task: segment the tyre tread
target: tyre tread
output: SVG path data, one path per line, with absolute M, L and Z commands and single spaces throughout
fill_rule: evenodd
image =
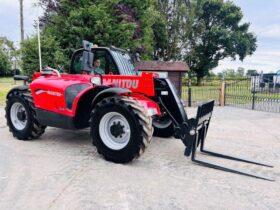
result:
M 142 141 L 140 145 L 139 146 L 138 152 L 132 157 L 128 157 L 125 159 L 120 160 L 120 162 L 124 163 L 129 162 L 136 158 L 140 157 L 144 152 L 151 142 L 153 134 L 152 118 L 148 114 L 148 113 L 141 104 L 137 101 L 130 97 L 122 96 L 113 96 L 115 97 L 106 98 L 99 102 L 92 111 L 91 116 L 92 122 L 93 120 L 98 113 L 100 108 L 106 104 L 109 103 L 116 103 L 126 107 L 131 111 L 138 121 L 139 123 L 139 128 L 141 131 L 141 135 Z M 116 162 L 113 160 L 109 157 L 106 156 L 106 154 L 102 154 L 105 158 L 107 160 Z M 94 134 L 93 133 L 92 129 L 91 128 L 91 133 L 92 139 Z M 101 154 L 101 151 L 97 148 L 98 153 Z M 95 145 L 94 141 L 93 144 Z
M 30 90 L 25 90 L 23 91 L 17 90 L 13 91 L 7 96 L 6 102 L 5 113 L 5 117 L 7 120 L 7 124 L 9 128 L 9 130 L 13 135 L 14 137 L 19 139 L 20 140 L 29 140 L 39 138 L 45 131 L 46 126 L 41 125 L 38 121 L 36 117 L 35 107 L 34 105 L 34 101 L 31 93 Z M 22 98 L 28 105 L 30 113 L 31 113 L 31 129 L 28 135 L 27 134 L 24 138 L 20 138 L 13 132 L 13 128 L 12 130 L 11 127 L 8 122 L 7 109 L 9 100 L 14 96 Z

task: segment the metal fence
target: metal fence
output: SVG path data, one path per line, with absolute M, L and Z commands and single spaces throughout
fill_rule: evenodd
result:
M 201 104 L 210 100 L 215 100 L 215 105 L 220 105 L 220 100 L 219 102 L 220 94 L 220 87 L 219 83 L 205 83 L 201 86 L 193 86 L 189 87 L 187 86 L 183 86 L 182 93 L 182 98 L 188 107 L 189 106 L 196 106 L 201 105 Z
M 225 90 L 225 106 L 232 106 L 256 110 L 280 113 L 280 75 L 276 75 L 269 81 L 264 81 L 259 74 L 250 78 L 235 82 L 231 83 L 226 83 Z

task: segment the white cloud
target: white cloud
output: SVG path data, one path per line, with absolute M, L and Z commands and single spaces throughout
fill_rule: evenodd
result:
M 242 62 L 238 60 L 234 61 L 230 59 L 226 59 L 220 62 L 218 67 L 214 69 L 214 72 L 219 72 L 225 69 L 237 69 L 238 67 L 242 67 L 246 69 L 255 69 L 259 71 L 260 72 L 262 71 L 266 73 L 271 72 L 275 72 L 280 69 L 280 59 L 279 61 L 280 55 L 280 48 L 278 51 L 277 49 L 273 50 L 264 50 L 260 49 L 260 50 L 256 52 L 253 56 L 245 58 L 246 59 Z
M 0 9 L 2 10 L 6 10 L 6 8 L 10 8 L 11 10 L 11 8 L 18 9 L 19 7 L 19 0 L 0 0 L 0 5 L 1 5 Z M 29 9 L 34 6 L 34 4 L 38 2 L 38 0 L 23 0 L 23 5 L 25 9 Z
M 0 25 L 1 23 L 0 31 L 0 35 L 6 36 L 10 39 L 14 41 L 19 41 L 20 39 L 20 27 L 19 6 L 19 0 L 0 0 Z M 37 19 L 37 16 L 42 14 L 42 10 L 34 5 L 39 2 L 37 1 L 39 0 L 23 0 L 24 16 L 24 22 L 25 36 L 34 34 L 35 32 L 33 25 L 34 25 L 34 20 Z
M 253 27 L 254 32 L 258 35 L 256 36 L 267 38 L 276 38 L 280 39 L 280 24 L 271 24 L 273 25 L 262 26 L 264 27 L 258 26 Z

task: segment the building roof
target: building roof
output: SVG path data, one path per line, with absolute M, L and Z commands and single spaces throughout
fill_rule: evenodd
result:
M 186 72 L 190 70 L 188 65 L 184 62 L 177 62 L 179 61 L 173 62 L 155 61 L 141 61 L 135 63 L 136 69 L 142 71 L 173 71 Z

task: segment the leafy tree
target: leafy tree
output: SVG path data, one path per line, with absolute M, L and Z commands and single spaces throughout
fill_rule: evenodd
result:
M 223 72 L 219 72 L 217 75 L 220 80 L 224 79 L 225 78 Z
M 43 67 L 45 66 L 49 66 L 55 68 L 60 69 L 60 65 L 61 66 L 67 65 L 68 61 L 59 46 L 57 41 L 51 36 L 42 36 L 41 39 L 42 62 Z M 22 59 L 22 65 L 23 73 L 26 75 L 31 76 L 34 71 L 38 71 L 39 69 L 39 61 L 38 48 L 37 35 L 32 37 L 24 40 L 21 45 Z
M 249 69 L 251 70 L 247 70 L 246 76 L 250 76 L 256 74 L 257 74 L 257 70 L 255 70 Z
M 193 18 L 193 13 L 190 1 L 188 0 L 157 0 L 156 4 L 156 8 L 159 12 L 156 18 L 155 24 L 153 25 L 154 37 L 154 58 L 156 59 L 168 61 L 169 60 L 181 60 L 184 49 L 188 43 L 188 39 L 189 33 L 193 30 L 191 29 Z
M 212 78 L 216 78 L 217 75 L 212 71 L 211 70 L 207 76 L 209 76 L 207 77 L 214 79 Z
M 153 0 L 144 0 L 140 1 L 130 0 L 83 0 L 79 1 L 67 0 L 40 0 L 41 6 L 45 8 L 45 13 L 41 20 L 41 24 L 44 34 L 48 34 L 55 37 L 63 51 L 69 58 L 74 50 L 81 47 L 82 40 L 89 40 L 101 46 L 110 46 L 112 45 L 141 52 L 143 58 L 150 58 L 152 55 L 153 32 L 151 27 L 154 22 L 154 16 L 155 12 L 153 6 Z
M 241 67 L 238 67 L 236 74 L 236 76 L 240 78 L 244 77 L 245 73 L 245 69 Z
M 190 44 L 186 50 L 188 55 L 184 59 L 189 62 L 191 69 L 196 72 L 198 84 L 200 84 L 202 79 L 209 71 L 217 66 L 219 61 L 230 56 L 233 59 L 239 58 L 242 62 L 247 55 L 252 55 L 257 48 L 255 35 L 249 32 L 249 23 L 241 23 L 243 16 L 241 9 L 232 2 L 231 1 L 217 0 L 196 0 L 195 9 L 195 16 L 193 24 L 193 31 L 190 37 Z
M 236 73 L 234 69 L 228 69 L 224 71 L 225 73 L 225 78 L 230 79 L 234 79 L 236 77 Z
M 5 37 L 0 37 L 0 75 L 9 75 L 12 67 L 12 60 L 14 57 L 17 61 L 19 55 L 18 51 L 14 46 L 13 42 L 9 40 Z
M 11 69 L 11 64 L 7 55 L 4 51 L 4 50 L 0 48 L 0 76 L 4 76 L 8 74 L 10 69 Z

